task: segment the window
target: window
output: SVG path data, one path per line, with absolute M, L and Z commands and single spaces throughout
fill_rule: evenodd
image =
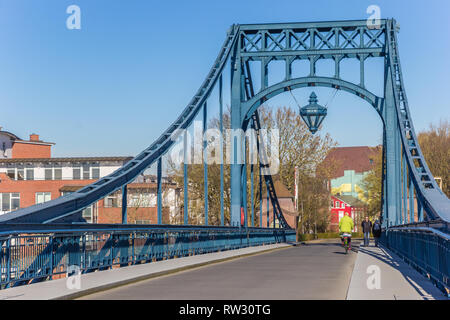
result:
M 89 165 L 83 165 L 83 179 L 90 179 L 90 169 Z
M 26 169 L 26 179 L 29 180 L 34 180 L 34 169 Z
M 82 217 L 87 221 L 85 222 L 91 223 L 92 221 L 92 205 L 86 208 L 82 211 Z
M 104 202 L 104 207 L 110 207 L 108 208 L 115 207 L 119 207 L 119 194 L 112 194 L 114 195 L 109 195 L 105 197 Z
M 54 168 L 54 180 L 62 180 L 62 168 Z
M 80 180 L 81 178 L 81 168 L 77 167 L 79 168 L 73 168 L 73 179 L 76 180 Z
M 100 177 L 100 169 L 97 167 L 93 167 L 92 170 L 92 179 L 99 179 Z
M 16 210 L 20 208 L 20 193 L 2 193 L 0 198 L 1 204 L 1 210 L 7 212 Z
M 151 220 L 135 220 L 135 222 L 134 220 L 135 224 L 150 224 L 151 222 Z
M 331 206 L 330 204 L 331 208 L 334 208 L 334 202 L 335 201 L 331 200 Z
M 20 208 L 20 193 L 12 193 L 11 196 L 11 211 L 16 210 Z
M 3 193 L 2 196 L 2 211 L 10 211 L 10 193 Z
M 15 173 L 15 169 L 8 169 L 7 172 L 7 176 L 14 180 L 16 179 Z
M 339 208 L 339 203 L 337 200 L 335 203 L 335 208 Z
M 52 168 L 48 168 L 46 169 L 45 170 L 45 180 L 52 180 L 53 178 L 53 170 Z
M 138 207 L 136 208 L 143 207 L 152 207 L 156 206 L 156 198 L 155 194 L 152 194 L 148 192 L 143 191 L 142 193 L 133 193 L 128 195 L 128 207 Z
M 345 203 L 343 201 L 341 204 L 341 208 L 345 209 L 343 208 L 345 208 Z
M 35 196 L 36 200 L 36 204 L 43 203 L 51 200 L 51 192 L 36 192 Z
M 23 168 L 19 169 L 17 169 L 17 180 L 25 180 L 25 172 Z

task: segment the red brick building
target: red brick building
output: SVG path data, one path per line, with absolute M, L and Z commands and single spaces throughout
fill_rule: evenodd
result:
M 274 181 L 274 186 L 278 201 L 284 217 L 286 221 L 291 228 L 295 229 L 298 222 L 298 214 L 295 209 L 294 202 L 294 197 L 284 185 L 280 180 Z M 262 203 L 262 217 L 259 218 L 262 219 L 262 227 L 267 227 L 267 199 L 268 198 L 264 197 Z M 273 227 L 273 207 L 269 198 L 269 227 Z M 275 218 L 275 226 L 278 227 L 279 226 L 279 222 L 277 218 Z
M 0 129 L 0 214 L 5 214 L 12 211 L 55 199 L 65 194 L 76 191 L 84 186 L 92 183 L 100 178 L 114 172 L 133 157 L 79 157 L 55 158 L 51 157 L 51 148 L 55 143 L 41 141 L 37 134 L 31 134 L 29 140 L 23 140 L 15 135 Z M 129 223 L 157 223 L 156 196 L 156 177 L 147 175 L 140 177 L 128 186 L 128 207 L 127 214 Z M 82 211 L 83 218 L 89 223 L 121 223 L 121 191 L 117 191 Z M 178 200 L 180 191 L 176 184 L 165 177 L 162 184 L 163 194 L 163 222 L 169 223 L 171 217 L 178 212 Z
M 365 214 L 366 206 L 363 202 L 351 196 L 331 196 L 330 207 L 330 224 L 329 229 L 333 232 L 339 232 L 339 222 L 344 216 L 347 212 L 354 221 L 355 225 L 354 232 L 359 232 L 359 226 Z

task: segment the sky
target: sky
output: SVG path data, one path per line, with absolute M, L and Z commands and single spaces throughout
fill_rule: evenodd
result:
M 400 23 L 399 48 L 406 90 L 416 131 L 426 130 L 431 122 L 436 124 L 442 119 L 450 120 L 450 60 L 447 55 L 450 50 L 450 2 L 446 0 L 408 1 L 348 0 L 344 1 L 324 0 L 307 1 L 267 0 L 188 1 L 124 0 L 0 0 L 0 126 L 24 139 L 31 133 L 37 133 L 45 141 L 55 142 L 52 156 L 133 156 L 151 144 L 176 118 L 192 97 L 205 78 L 224 40 L 228 28 L 234 23 L 267 23 L 367 19 L 369 15 L 366 11 L 369 5 L 379 5 L 382 18 L 394 18 Z M 382 128 L 380 119 L 371 106 L 356 97 L 339 91 L 328 105 L 328 114 L 320 134 L 327 132 L 342 146 L 376 145 L 381 143 Z M 376 93 L 380 91 L 383 73 L 381 61 L 376 61 L 367 66 L 367 86 Z M 70 30 L 66 27 L 67 7 L 74 4 L 81 8 L 81 30 Z M 283 105 L 298 108 L 291 95 L 283 94 L 268 101 L 268 105 L 275 108 Z M 311 89 L 298 89 L 293 92 L 300 104 L 306 104 Z M 326 104 L 334 94 L 331 90 L 318 88 L 319 103 Z M 317 69 L 331 73 L 326 63 Z

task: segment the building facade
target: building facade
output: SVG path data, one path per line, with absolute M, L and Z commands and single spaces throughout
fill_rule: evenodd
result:
M 298 219 L 298 214 L 294 204 L 294 197 L 280 180 L 274 181 L 274 186 L 278 201 L 284 217 L 289 226 L 294 229 L 297 229 Z M 258 212 L 259 218 L 262 224 L 262 227 L 273 227 L 274 225 L 273 221 L 274 219 L 272 202 L 265 197 L 262 201 L 262 218 L 261 216 L 261 212 Z M 278 228 L 279 226 L 279 220 L 275 216 L 275 227 Z
M 382 147 L 380 146 L 374 147 L 363 146 L 359 147 L 341 147 L 332 149 L 324 160 L 323 165 L 334 168 L 329 182 L 329 186 L 332 195 L 343 196 L 351 196 L 360 200 L 363 202 L 367 202 L 365 191 L 362 185 L 363 180 L 374 167 L 377 154 L 381 151 Z
M 356 198 L 346 195 L 348 196 L 331 196 L 330 205 L 330 224 L 329 229 L 333 232 L 339 232 L 339 222 L 344 216 L 347 212 L 354 221 L 354 228 L 353 232 L 359 232 L 361 223 L 365 216 L 366 210 L 366 204 Z
M 133 158 L 131 157 L 78 157 L 56 158 L 51 157 L 51 148 L 55 143 L 40 141 L 38 134 L 31 134 L 29 140 L 23 140 L 12 133 L 0 130 L 0 147 L 2 147 L 0 154 L 0 214 L 5 214 L 12 211 L 52 200 L 77 190 L 103 177 L 112 173 Z M 128 223 L 148 224 L 157 222 L 156 185 L 156 176 L 142 176 L 128 185 Z M 82 215 L 85 221 L 91 223 L 122 223 L 121 205 L 122 198 L 121 191 L 117 191 L 82 211 Z M 173 215 L 178 214 L 179 190 L 174 183 L 166 178 L 162 183 L 163 197 L 163 212 L 164 220 L 168 223 Z

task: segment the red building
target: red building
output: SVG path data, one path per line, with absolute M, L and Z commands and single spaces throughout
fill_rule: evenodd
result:
M 278 201 L 284 217 L 286 221 L 291 228 L 296 229 L 298 221 L 298 214 L 295 209 L 294 202 L 294 197 L 280 180 L 274 181 L 274 186 Z M 267 227 L 267 198 L 265 197 L 262 202 L 262 216 L 260 218 L 262 222 L 262 227 Z M 271 202 L 269 198 L 269 227 L 273 227 L 273 207 Z M 279 222 L 277 218 L 275 218 L 275 227 L 279 227 Z
M 364 217 L 366 205 L 361 201 L 351 196 L 331 196 L 330 211 L 330 227 L 329 227 L 332 232 L 339 232 L 339 222 L 342 217 L 344 217 L 344 213 L 348 213 L 350 217 L 354 220 L 355 224 L 354 232 L 358 232 L 360 223 Z
M 86 185 L 90 184 L 103 177 L 112 173 L 133 158 L 131 157 L 75 157 L 55 158 L 51 157 L 51 148 L 55 143 L 41 141 L 38 135 L 32 133 L 29 140 L 23 140 L 16 135 L 0 129 L 0 214 L 5 214 L 12 211 L 55 199 L 65 194 L 76 191 Z M 128 185 L 127 214 L 129 223 L 137 223 L 148 224 L 157 222 L 156 195 L 156 178 L 148 175 L 139 178 Z M 89 223 L 121 223 L 121 194 L 118 190 L 82 211 L 83 218 Z M 178 200 L 180 191 L 176 184 L 165 177 L 162 182 L 163 196 L 163 222 L 169 223 L 172 216 L 178 213 Z

